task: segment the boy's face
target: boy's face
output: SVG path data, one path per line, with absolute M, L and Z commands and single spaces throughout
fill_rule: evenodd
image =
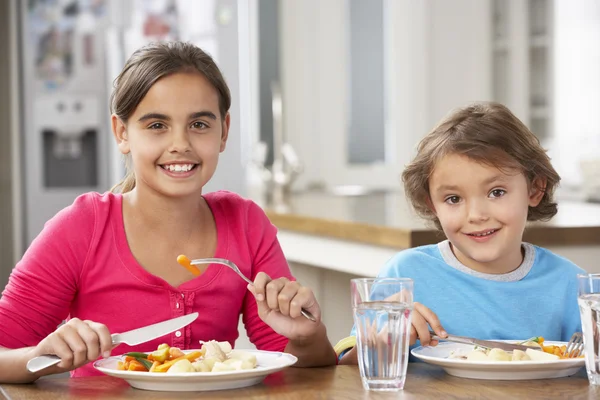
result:
M 220 153 L 225 149 L 229 125 L 229 114 L 224 120 L 220 115 L 218 93 L 205 77 L 198 73 L 178 73 L 161 78 L 153 85 L 134 111 L 125 125 L 113 116 L 113 127 L 121 152 L 125 154 L 131 153 L 138 188 L 144 187 L 168 196 L 182 196 L 190 194 L 201 194 L 203 187 L 214 174 Z
M 513 170 L 500 170 L 494 167 L 479 163 L 465 156 L 452 154 L 444 157 L 437 162 L 429 183 L 431 204 L 445 234 L 451 243 L 455 255 L 465 266 L 480 272 L 497 274 L 510 272 L 518 267 L 522 262 L 521 243 L 527 217 L 529 206 L 537 206 L 543 196 L 543 191 L 531 190 L 523 173 Z

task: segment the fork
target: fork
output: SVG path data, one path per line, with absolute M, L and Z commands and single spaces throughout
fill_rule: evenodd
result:
M 229 260 L 220 258 L 202 258 L 192 260 L 189 264 L 193 266 L 201 264 L 219 264 L 227 266 L 237 273 L 240 277 L 253 286 L 254 283 L 249 279 L 241 272 L 236 264 Z M 309 311 L 302 308 L 301 313 L 304 317 L 316 323 L 316 319 Z M 194 273 L 199 276 L 199 271 Z
M 568 358 L 576 358 L 580 356 L 584 348 L 583 337 L 582 333 L 576 331 L 571 337 L 568 343 L 566 348 L 565 355 Z

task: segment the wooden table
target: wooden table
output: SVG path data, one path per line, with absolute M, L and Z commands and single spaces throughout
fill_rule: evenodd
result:
M 46 378 L 29 385 L 0 385 L 0 395 L 9 400 L 88 399 L 189 399 L 195 398 L 210 399 L 229 399 L 233 398 L 256 399 L 393 399 L 443 399 L 454 398 L 503 399 L 511 398 L 578 399 L 600 399 L 600 386 L 590 386 L 583 369 L 576 375 L 566 378 L 546 380 L 518 381 L 490 381 L 474 380 L 451 377 L 440 368 L 422 363 L 410 363 L 407 380 L 404 391 L 388 393 L 365 391 L 361 385 L 358 368 L 354 366 L 344 366 L 308 369 L 290 368 L 267 377 L 263 383 L 249 388 L 214 392 L 155 392 L 132 389 L 125 381 L 107 376 L 84 378 Z

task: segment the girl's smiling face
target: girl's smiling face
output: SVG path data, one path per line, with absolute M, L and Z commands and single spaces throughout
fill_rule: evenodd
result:
M 522 172 L 516 170 L 500 169 L 477 162 L 465 156 L 450 154 L 441 158 L 437 163 L 429 181 L 429 189 L 431 205 L 447 237 L 458 260 L 466 266 L 480 272 L 497 274 L 510 272 L 518 267 L 522 261 L 521 244 L 529 207 L 534 207 L 538 205 L 543 195 L 542 191 L 533 189 Z
M 131 153 L 136 179 L 136 188 L 149 189 L 167 196 L 184 196 L 190 194 L 201 194 L 203 187 L 211 178 L 215 172 L 220 152 L 225 149 L 229 126 L 229 113 L 223 118 L 219 111 L 219 94 L 204 76 L 196 72 L 185 72 L 166 76 L 155 82 L 125 124 L 115 116 L 112 117 L 113 128 L 120 150 L 123 154 Z

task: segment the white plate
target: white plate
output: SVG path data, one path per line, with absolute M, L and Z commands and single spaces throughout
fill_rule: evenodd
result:
M 221 372 L 189 373 L 172 374 L 129 371 L 123 371 L 117 370 L 117 362 L 122 358 L 118 356 L 112 357 L 94 362 L 94 367 L 107 375 L 124 379 L 133 387 L 140 389 L 158 391 L 205 391 L 242 388 L 260 383 L 267 375 L 279 371 L 296 363 L 298 359 L 291 354 L 256 350 L 242 350 L 254 354 L 257 359 L 257 368 L 250 370 L 228 371 Z
M 416 357 L 427 363 L 441 366 L 449 375 L 465 378 L 495 380 L 522 380 L 556 378 L 569 376 L 574 374 L 585 365 L 585 360 L 581 358 L 571 359 L 564 359 L 553 361 L 521 361 L 499 362 L 477 362 L 458 359 L 451 359 L 447 358 L 452 351 L 468 352 L 475 346 L 447 342 L 443 342 L 435 347 L 419 347 L 412 349 L 411 353 Z M 544 345 L 566 345 L 566 342 L 559 342 L 545 341 Z

